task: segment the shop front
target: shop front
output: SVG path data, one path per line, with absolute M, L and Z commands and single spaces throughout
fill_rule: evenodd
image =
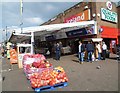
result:
M 101 33 L 101 37 L 103 38 L 103 41 L 105 41 L 109 50 L 111 50 L 109 51 L 114 53 L 115 52 L 115 48 L 118 43 L 118 29 L 117 28 L 113 28 L 104 26 L 101 26 L 103 30 Z

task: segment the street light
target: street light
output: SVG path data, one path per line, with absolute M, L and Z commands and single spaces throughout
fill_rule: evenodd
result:
M 4 32 L 3 34 L 2 32 L 2 37 L 3 41 L 1 42 L 4 42 Z M 3 32 L 5 31 L 3 28 Z
M 7 41 L 7 25 L 6 27 L 6 43 Z

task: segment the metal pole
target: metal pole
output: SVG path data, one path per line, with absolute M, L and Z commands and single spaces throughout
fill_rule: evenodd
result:
M 6 27 L 6 43 L 7 41 L 7 25 Z
M 97 34 L 98 33 L 97 28 L 97 22 L 96 20 L 94 26 L 95 34 Z
M 31 32 L 31 54 L 34 54 L 34 32 Z

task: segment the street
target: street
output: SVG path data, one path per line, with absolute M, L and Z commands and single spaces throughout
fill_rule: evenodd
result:
M 98 61 L 93 62 L 95 63 L 84 62 L 84 64 L 82 64 L 78 63 L 78 57 L 77 59 L 76 55 L 64 55 L 66 56 L 62 56 L 60 61 L 57 62 L 57 61 L 52 58 L 48 58 L 47 60 L 51 62 L 49 63 L 52 63 L 54 67 L 61 66 L 63 67 L 67 75 L 69 80 L 68 82 L 68 86 L 63 88 L 56 88 L 55 92 L 56 91 L 118 91 L 118 63 L 116 59 L 114 59 L 115 55 L 109 55 L 112 57 L 109 59 Z M 4 78 L 3 82 L 2 83 L 2 91 L 33 91 L 33 90 L 30 85 L 28 81 L 23 72 L 23 70 L 18 68 L 18 64 L 13 64 L 13 69 L 12 71 L 8 71 L 9 65 L 6 58 L 3 58 L 2 63 L 2 75 Z M 100 66 L 100 68 L 99 69 L 96 67 Z

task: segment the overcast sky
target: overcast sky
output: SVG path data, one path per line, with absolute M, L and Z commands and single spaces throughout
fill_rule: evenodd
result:
M 17 28 L 15 27 L 20 27 L 21 20 L 22 18 L 23 23 L 23 27 L 33 26 L 37 26 L 56 16 L 58 14 L 64 11 L 69 8 L 78 3 L 79 2 L 63 2 L 65 0 L 60 0 L 61 2 L 39 2 L 35 0 L 34 1 L 32 0 L 28 2 L 24 2 L 24 0 L 23 1 L 23 14 L 21 18 L 20 11 L 20 2 L 19 2 L 20 0 L 15 1 L 16 0 L 11 0 L 13 1 L 15 2 L 9 2 L 10 0 L 3 0 L 2 3 L 0 1 L 0 10 L 1 8 L 0 13 L 1 13 L 0 17 L 0 20 L 3 20 L 1 21 L 0 22 L 0 30 L 1 28 L 0 35 L 0 43 L 2 39 L 5 38 L 5 30 L 3 33 L 3 28 L 4 30 L 7 25 L 8 29 Z M 80 0 L 78 1 L 83 1 L 81 0 Z M 8 35 L 10 34 L 9 32 Z M 70 0 L 66 0 L 68 1 Z M 77 1 L 79 0 L 75 0 Z

